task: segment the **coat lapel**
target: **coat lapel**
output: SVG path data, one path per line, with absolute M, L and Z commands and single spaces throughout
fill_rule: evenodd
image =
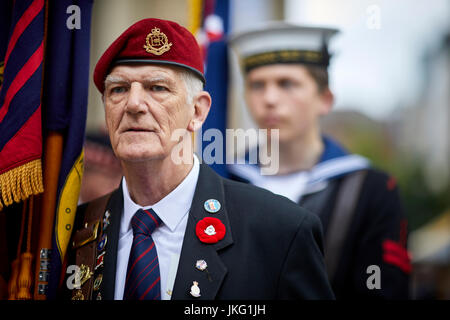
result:
M 192 299 L 211 300 L 215 298 L 227 273 L 227 269 L 219 256 L 218 251 L 232 244 L 233 241 L 231 229 L 227 213 L 222 178 L 206 165 L 201 165 L 199 176 L 192 204 L 189 215 L 175 282 L 172 295 L 172 299 Z M 220 219 L 225 226 L 226 230 L 225 238 L 214 244 L 210 244 L 202 243 L 196 235 L 195 230 L 198 221 L 208 216 Z M 204 202 L 209 199 L 214 199 L 219 201 L 221 205 L 220 210 L 216 213 L 209 213 L 204 208 Z M 196 281 L 200 290 L 200 297 L 196 298 L 189 293 L 194 281 Z M 207 264 L 207 269 L 203 271 L 197 270 L 196 265 L 197 260 L 205 260 Z
M 105 231 L 107 238 L 107 243 L 105 251 L 103 277 L 101 289 L 101 294 L 104 300 L 114 300 L 115 285 L 116 267 L 120 226 L 121 217 L 123 208 L 123 199 L 122 184 L 120 187 L 112 193 L 111 197 L 107 204 L 106 208 L 110 213 L 110 224 Z

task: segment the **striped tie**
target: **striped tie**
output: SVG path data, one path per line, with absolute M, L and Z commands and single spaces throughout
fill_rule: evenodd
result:
M 134 236 L 129 259 L 124 294 L 124 300 L 161 300 L 159 263 L 155 244 L 150 234 L 160 225 L 162 221 L 152 209 L 146 210 L 139 209 L 134 215 L 131 221 Z

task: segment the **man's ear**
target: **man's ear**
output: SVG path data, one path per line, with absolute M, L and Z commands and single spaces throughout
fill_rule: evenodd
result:
M 328 87 L 327 87 L 320 93 L 321 99 L 321 104 L 320 108 L 319 113 L 321 116 L 326 115 L 331 111 L 334 104 L 334 95 Z
M 205 91 L 201 91 L 201 92 L 197 94 L 194 98 L 194 113 L 190 122 L 189 123 L 188 128 L 187 126 L 188 131 L 193 132 L 199 129 L 202 125 L 206 119 L 210 109 L 212 101 L 211 97 L 209 93 Z

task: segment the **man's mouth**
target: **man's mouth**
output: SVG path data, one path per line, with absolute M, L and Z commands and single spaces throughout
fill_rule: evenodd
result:
M 266 116 L 268 117 L 264 117 L 263 120 L 264 125 L 270 127 L 279 125 L 281 120 L 280 119 L 279 117 L 273 116 Z
M 154 130 L 149 129 L 145 128 L 135 127 L 131 127 L 133 128 L 129 128 L 123 131 L 124 132 L 153 132 Z

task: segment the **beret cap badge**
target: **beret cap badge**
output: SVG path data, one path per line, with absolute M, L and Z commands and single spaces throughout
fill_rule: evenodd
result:
M 154 54 L 159 56 L 166 52 L 170 50 L 172 43 L 169 43 L 167 36 L 156 27 L 154 27 L 151 31 L 146 37 L 146 44 L 143 46 L 146 51 L 146 52 Z

